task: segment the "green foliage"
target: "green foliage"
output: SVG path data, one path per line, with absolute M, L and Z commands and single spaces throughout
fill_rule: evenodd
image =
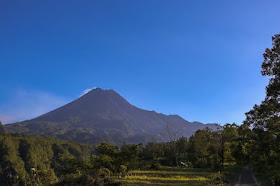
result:
M 110 170 L 114 172 L 118 172 L 121 161 L 120 163 L 119 158 L 119 149 L 117 146 L 111 145 L 107 143 L 101 143 L 96 149 L 98 156 L 94 156 L 92 157 L 92 161 L 95 167 L 100 168 L 105 167 L 103 168 L 107 168 Z
M 77 185 L 84 186 L 92 185 L 97 186 L 115 186 L 120 185 L 119 183 L 113 180 L 111 175 L 112 175 L 111 171 L 105 168 L 101 168 L 103 169 L 96 170 L 92 170 L 82 175 L 78 176 L 69 175 L 67 176 L 62 180 L 54 184 L 51 185 L 56 186 L 63 186 L 68 185 L 79 186 Z
M 214 169 L 221 169 L 223 161 L 223 149 L 224 149 L 222 140 L 222 136 L 219 130 L 215 132 L 208 129 L 203 129 L 205 130 L 198 130 L 195 134 L 195 135 L 190 138 L 189 154 L 188 155 L 189 159 L 192 163 L 194 167 L 199 167 L 203 168 L 210 167 Z
M 141 157 L 140 157 L 144 147 L 142 144 L 134 145 L 136 144 L 127 144 L 125 143 L 121 146 L 120 151 L 120 157 L 122 164 L 126 166 L 128 170 L 129 169 L 135 169 L 139 167 L 140 166 L 139 163 L 141 161 Z
M 55 182 L 67 174 L 82 173 L 87 169 L 90 154 L 92 147 L 86 145 L 82 145 L 40 137 L 33 137 L 14 134 L 0 133 L 0 179 L 2 185 L 9 185 L 18 184 L 22 185 L 27 184 L 45 184 Z M 78 147 L 76 152 L 67 150 L 69 146 L 74 146 Z
M 107 168 L 111 171 L 115 173 L 123 173 L 124 169 L 131 169 L 136 168 L 139 166 L 139 162 L 140 154 L 142 150 L 142 145 L 127 144 L 123 144 L 121 148 L 118 147 L 107 143 L 101 143 L 96 149 L 97 155 L 92 156 L 92 161 L 95 168 L 103 168 L 101 167 Z
M 120 147 L 106 143 L 102 143 L 95 148 L 87 145 L 66 142 L 48 138 L 6 134 L 2 133 L 0 136 L 0 150 L 1 170 L 0 175 L 5 181 L 5 185 L 16 184 L 45 184 L 50 183 L 65 184 L 71 182 L 85 184 L 96 183 L 101 184 L 105 182 L 111 184 L 110 176 L 126 177 L 128 171 L 143 168 L 159 170 L 164 166 L 177 166 L 177 162 L 182 162 L 190 168 L 195 167 L 211 168 L 213 170 L 222 170 L 223 164 L 227 162 L 235 161 L 236 157 L 234 153 L 238 151 L 239 146 L 236 143 L 235 139 L 239 139 L 241 135 L 239 131 L 243 131 L 234 124 L 232 125 L 228 124 L 221 131 L 213 131 L 209 129 L 199 130 L 189 139 L 183 137 L 171 142 L 140 144 L 124 144 Z
M 279 174 L 280 170 L 280 114 L 279 116 L 280 110 L 280 63 L 280 34 L 276 34 L 272 39 L 272 47 L 266 49 L 264 55 L 263 53 L 264 60 L 262 64 L 262 75 L 266 76 L 270 76 L 269 84 L 266 88 L 266 96 L 264 100 L 260 105 L 255 105 L 253 109 L 246 114 L 246 119 L 243 125 L 242 138 L 242 144 L 239 144 L 239 149 L 242 153 L 238 159 L 243 159 L 254 164 L 259 172 L 273 173 L 269 179 L 276 184 L 280 184 Z
M 100 168 L 98 171 L 99 176 L 104 177 L 108 177 L 112 175 L 112 172 L 107 168 Z
M 154 170 L 158 170 L 163 166 L 158 162 L 156 161 L 152 163 L 150 167 L 150 169 Z

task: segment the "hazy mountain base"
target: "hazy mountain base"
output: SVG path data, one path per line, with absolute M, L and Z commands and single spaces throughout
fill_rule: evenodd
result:
M 15 133 L 31 135 L 39 136 L 43 136 L 61 139 L 63 140 L 74 141 L 80 143 L 95 144 L 99 144 L 102 142 L 108 142 L 114 144 L 120 145 L 124 142 L 137 144 L 138 143 L 145 143 L 153 141 L 154 142 L 159 142 L 164 139 L 159 135 L 144 134 L 139 134 L 130 136 L 126 133 L 121 130 L 117 129 L 110 129 L 77 127 L 72 127 L 70 124 L 64 123 L 34 122 L 23 122 L 8 126 L 5 130 L 11 133 Z
M 203 124 L 199 122 L 189 122 L 177 115 L 166 115 L 141 109 L 134 106 L 129 103 L 113 90 L 104 90 L 97 88 L 83 96 L 64 106 L 31 120 L 13 124 L 5 125 L 6 130 L 12 133 L 19 133 L 33 135 L 40 135 L 54 137 L 83 143 L 98 144 L 105 141 L 110 143 L 119 145 L 124 142 L 133 143 L 142 143 L 163 141 L 165 136 L 160 136 L 168 124 L 174 130 L 180 131 L 180 136 L 190 137 L 192 135 L 198 130 L 208 127 L 215 130 L 219 127 L 217 124 Z

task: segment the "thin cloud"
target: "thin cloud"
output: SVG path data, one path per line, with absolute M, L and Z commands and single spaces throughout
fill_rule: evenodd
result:
M 15 122 L 21 121 L 34 118 L 61 106 L 70 101 L 64 97 L 59 96 L 51 93 L 41 91 L 27 90 L 29 91 L 25 90 L 20 89 L 22 90 L 18 90 L 16 92 L 7 103 L 9 104 L 4 105 L 0 105 L 0 121 L 5 124 Z
M 98 87 L 94 87 L 92 88 L 88 88 L 84 90 L 83 91 L 80 95 L 79 97 L 80 97 L 86 94 L 92 90 L 97 88 Z

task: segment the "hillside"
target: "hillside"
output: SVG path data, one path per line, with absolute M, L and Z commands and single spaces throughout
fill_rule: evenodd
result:
M 0 132 L 0 185 L 38 185 L 56 182 L 64 175 L 69 174 L 76 173 L 82 169 L 87 168 L 86 165 L 94 151 L 92 146 L 68 142 L 42 137 L 30 137 L 32 136 L 5 134 Z
M 113 90 L 105 90 L 97 88 L 68 104 L 34 119 L 13 124 L 5 125 L 6 130 L 13 133 L 18 133 L 47 136 L 84 143 L 97 144 L 103 141 L 110 142 L 116 144 L 120 144 L 124 142 L 133 143 L 145 143 L 149 141 L 159 141 L 163 140 L 162 134 L 168 125 L 174 130 L 178 130 L 182 136 L 188 137 L 194 134 L 199 129 L 207 127 L 215 130 L 218 126 L 215 124 L 209 124 L 205 125 L 199 122 L 189 122 L 177 115 L 166 115 L 151 111 L 144 110 L 136 107 L 127 102 L 126 100 Z

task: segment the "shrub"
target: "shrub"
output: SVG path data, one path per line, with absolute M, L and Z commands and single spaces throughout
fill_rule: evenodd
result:
M 153 162 L 150 167 L 150 169 L 155 170 L 159 170 L 162 166 L 159 162 Z

